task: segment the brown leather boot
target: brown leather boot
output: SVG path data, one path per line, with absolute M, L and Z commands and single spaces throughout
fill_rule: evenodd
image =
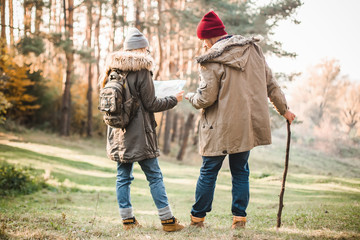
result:
M 246 224 L 246 217 L 237 216 L 233 216 L 233 222 L 231 228 L 234 229 L 244 229 Z
M 190 225 L 193 226 L 201 228 L 204 227 L 204 223 L 205 217 L 201 218 L 195 217 L 191 215 L 190 214 L 191 220 L 191 221 Z
M 140 227 L 140 225 L 136 219 L 135 218 L 135 217 L 131 218 L 125 219 L 123 221 L 123 229 L 125 230 L 129 230 L 136 227 Z
M 166 220 L 162 220 L 161 223 L 163 226 L 163 230 L 167 232 L 173 232 L 182 230 L 184 227 L 183 225 L 179 224 L 178 220 L 174 217 L 171 218 Z

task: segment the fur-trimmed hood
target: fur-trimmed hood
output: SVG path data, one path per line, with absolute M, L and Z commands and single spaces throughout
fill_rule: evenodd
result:
M 240 35 L 235 35 L 231 37 L 220 41 L 216 43 L 204 54 L 196 58 L 197 63 L 214 62 L 221 63 L 235 68 L 242 69 L 246 63 L 247 59 L 249 55 L 249 51 L 246 51 L 251 45 L 262 40 L 261 36 L 247 38 Z
M 139 71 L 145 69 L 151 71 L 155 62 L 151 56 L 144 53 L 135 52 L 127 51 L 117 51 L 108 55 L 106 59 L 104 72 L 99 79 L 99 85 L 103 87 L 105 85 L 107 77 L 111 69 L 117 68 L 123 71 Z

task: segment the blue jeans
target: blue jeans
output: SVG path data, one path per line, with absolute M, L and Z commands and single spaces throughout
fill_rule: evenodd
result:
M 206 213 L 211 211 L 216 181 L 218 173 L 222 165 L 225 156 L 221 156 L 209 157 L 203 156 L 203 163 L 200 171 L 200 175 L 197 183 L 195 197 L 195 203 L 192 207 L 191 214 L 192 216 L 201 218 L 206 216 Z M 233 154 L 229 154 L 229 164 L 232 177 L 232 214 L 235 216 L 246 216 L 246 210 L 249 200 L 249 172 L 248 160 L 250 151 Z
M 163 177 L 158 162 L 157 158 L 143 160 L 138 162 L 146 176 L 146 178 L 149 183 L 151 194 L 157 208 L 162 209 L 168 206 L 168 199 L 166 194 L 165 187 L 163 181 Z M 118 163 L 117 169 L 117 173 L 116 190 L 118 203 L 120 209 L 127 209 L 132 208 L 130 194 L 130 184 L 134 178 L 132 174 L 133 168 L 133 163 Z

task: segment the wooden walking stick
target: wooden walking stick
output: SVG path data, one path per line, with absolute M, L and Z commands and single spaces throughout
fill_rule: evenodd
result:
M 282 184 L 281 191 L 279 197 L 279 207 L 277 217 L 277 228 L 280 228 L 281 224 L 281 217 L 283 206 L 283 198 L 285 190 L 285 185 L 288 168 L 289 157 L 290 143 L 291 135 L 290 124 L 288 120 L 287 121 L 287 134 L 288 132 L 287 139 L 286 155 L 285 160 L 285 166 L 283 174 Z

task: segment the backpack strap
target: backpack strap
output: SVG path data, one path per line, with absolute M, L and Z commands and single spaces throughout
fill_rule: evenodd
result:
M 131 95 L 132 96 L 136 98 L 136 101 L 138 101 L 139 97 L 137 92 L 133 93 L 128 82 L 127 77 L 129 73 L 130 72 L 122 72 L 119 74 L 121 78 L 122 83 L 123 82 L 125 90 L 128 89 Z
M 120 72 L 122 73 L 117 73 L 120 75 L 121 79 L 121 80 L 125 82 L 125 80 L 126 80 L 129 73 L 130 72 Z
M 123 86 L 125 89 L 129 89 L 131 95 L 132 95 L 127 79 L 127 77 L 129 73 L 130 72 L 121 72 L 120 74 L 119 72 L 120 78 L 121 83 L 122 81 Z

